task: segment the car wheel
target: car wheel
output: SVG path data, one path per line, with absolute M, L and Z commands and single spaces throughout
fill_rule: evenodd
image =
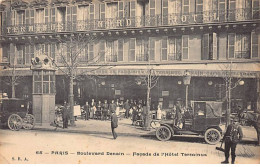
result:
M 213 144 L 212 145 L 219 143 L 219 142 L 221 139 L 221 133 L 219 132 L 220 131 L 214 128 L 211 128 L 209 129 L 205 132 L 204 137 L 205 141 L 209 144 Z
M 169 128 L 165 126 L 163 126 L 159 127 L 156 131 L 156 136 L 158 140 L 162 141 L 166 141 L 170 139 L 172 134 L 170 129 Z
M 29 130 L 34 128 L 35 124 L 35 117 L 33 115 L 29 114 L 27 114 L 24 119 L 23 126 L 23 128 Z
M 23 120 L 22 119 L 19 115 L 15 114 L 13 114 L 9 116 L 8 121 L 8 125 L 9 129 L 14 130 L 16 131 L 21 129 L 22 127 Z

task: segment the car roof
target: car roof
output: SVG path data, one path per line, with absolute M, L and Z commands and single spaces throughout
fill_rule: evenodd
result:
M 11 100 L 24 101 L 25 101 L 25 99 L 15 98 L 3 98 L 0 100 L 5 100 L 3 101 L 10 100 L 11 102 Z

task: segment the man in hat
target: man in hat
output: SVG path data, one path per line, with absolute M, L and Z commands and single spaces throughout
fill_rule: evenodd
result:
M 239 124 L 239 120 L 238 118 L 234 118 L 232 124 L 228 125 L 226 132 L 223 138 L 223 139 L 225 142 L 225 161 L 224 161 L 220 163 L 225 164 L 229 163 L 229 153 L 231 148 L 231 154 L 232 162 L 230 163 L 234 164 L 235 162 L 235 160 L 236 154 L 235 154 L 237 143 L 241 141 L 243 137 L 242 129 L 240 125 Z
M 117 134 L 115 130 L 118 126 L 118 120 L 117 115 L 116 115 L 114 110 L 112 110 L 111 121 L 111 131 L 112 129 L 113 138 L 116 139 L 117 138 Z
M 63 129 L 66 128 L 68 128 L 69 112 L 69 106 L 68 106 L 66 101 L 64 101 L 64 106 L 62 107 L 62 111 L 63 125 Z

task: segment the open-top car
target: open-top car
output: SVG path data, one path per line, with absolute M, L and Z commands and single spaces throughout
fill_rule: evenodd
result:
M 192 110 L 186 112 L 188 112 L 189 113 L 184 113 L 182 117 L 183 126 L 178 126 L 175 119 L 162 121 L 159 128 L 157 128 L 156 132 L 156 136 L 159 140 L 164 141 L 168 140 L 174 135 L 183 135 L 181 134 L 190 135 L 203 135 L 205 140 L 208 144 L 216 144 L 220 141 L 222 133 L 222 131 L 220 127 L 222 114 L 222 102 L 208 101 L 193 101 L 192 100 L 191 105 Z
M 32 129 L 35 125 L 35 117 L 31 114 L 28 113 L 28 104 L 26 100 L 14 98 L 5 98 L 0 100 L 0 120 L 1 125 L 7 126 L 12 130 L 19 130 L 23 127 L 25 129 Z

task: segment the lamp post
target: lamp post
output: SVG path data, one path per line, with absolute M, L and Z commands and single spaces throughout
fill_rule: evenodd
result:
M 187 110 L 188 107 L 188 87 L 190 84 L 191 78 L 190 73 L 187 69 L 184 73 L 183 80 L 183 84 L 184 84 L 186 88 L 185 97 L 185 106 Z

